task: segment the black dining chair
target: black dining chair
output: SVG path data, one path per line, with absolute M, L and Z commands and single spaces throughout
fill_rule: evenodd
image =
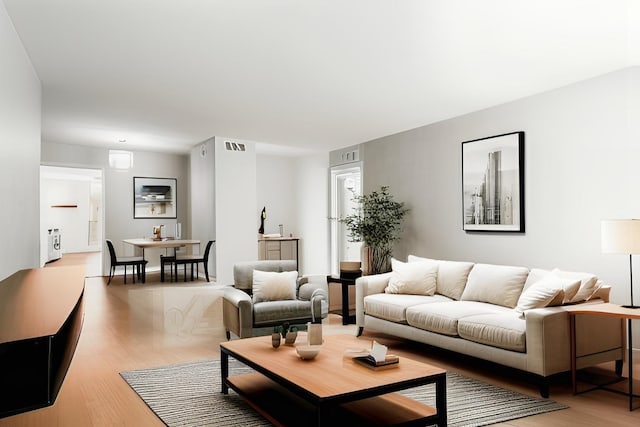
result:
M 111 264 L 108 283 L 107 284 L 109 285 L 115 273 L 116 266 L 124 266 L 124 284 L 127 284 L 127 266 L 131 266 L 136 269 L 132 272 L 133 280 L 135 284 L 136 272 L 139 279 L 144 283 L 146 279 L 146 267 L 147 261 L 142 256 L 124 257 L 117 257 L 112 241 L 106 238 L 106 242 L 109 250 Z
M 209 256 L 212 245 L 215 243 L 215 240 L 210 240 L 207 244 L 203 255 L 192 255 L 176 256 L 172 261 L 175 267 L 175 272 L 176 282 L 178 279 L 178 265 L 184 265 L 183 269 L 184 281 L 187 282 L 186 268 L 187 264 L 190 264 L 191 270 L 191 275 L 190 277 L 193 282 L 194 276 L 193 272 L 195 264 L 196 270 L 196 278 L 198 273 L 198 269 L 197 267 L 199 263 L 203 263 L 207 282 L 209 282 L 208 261 Z

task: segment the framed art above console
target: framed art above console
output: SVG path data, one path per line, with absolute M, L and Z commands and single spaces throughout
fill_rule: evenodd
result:
M 468 231 L 503 232 L 525 232 L 524 191 L 524 132 L 520 131 L 462 142 L 462 180 L 463 212 L 463 230 Z

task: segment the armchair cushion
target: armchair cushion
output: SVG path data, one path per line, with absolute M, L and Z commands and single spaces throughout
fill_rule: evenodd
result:
M 272 272 L 253 270 L 253 282 L 252 286 L 253 302 L 256 303 L 266 301 L 291 300 L 296 298 L 297 283 L 298 271 L 276 272 Z

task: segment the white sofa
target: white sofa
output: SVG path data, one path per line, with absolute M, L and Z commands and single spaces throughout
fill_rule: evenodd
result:
M 356 282 L 356 321 L 359 336 L 367 328 L 497 363 L 533 374 L 540 386 L 540 392 L 544 397 L 548 397 L 548 376 L 571 370 L 569 326 L 569 316 L 563 307 L 569 304 L 594 304 L 609 301 L 610 287 L 605 285 L 594 275 L 556 270 L 552 271 L 522 267 L 427 259 L 410 255 L 407 264 L 393 259 L 394 272 L 361 277 Z M 624 325 L 620 320 L 589 316 L 576 316 L 577 369 L 609 361 L 616 361 L 616 370 L 620 375 L 624 356 Z

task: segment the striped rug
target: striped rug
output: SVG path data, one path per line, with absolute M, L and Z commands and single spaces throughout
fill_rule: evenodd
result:
M 269 422 L 251 408 L 236 394 L 231 389 L 229 395 L 223 395 L 220 391 L 220 360 L 212 360 L 172 366 L 123 372 L 120 374 L 165 424 L 169 426 L 272 426 Z M 567 406 L 551 400 L 528 396 L 453 373 L 447 373 L 448 426 L 483 426 L 538 414 L 567 408 Z M 435 406 L 435 386 L 428 385 L 401 392 L 406 395 L 430 405 Z M 230 358 L 230 375 L 251 372 L 251 369 Z

